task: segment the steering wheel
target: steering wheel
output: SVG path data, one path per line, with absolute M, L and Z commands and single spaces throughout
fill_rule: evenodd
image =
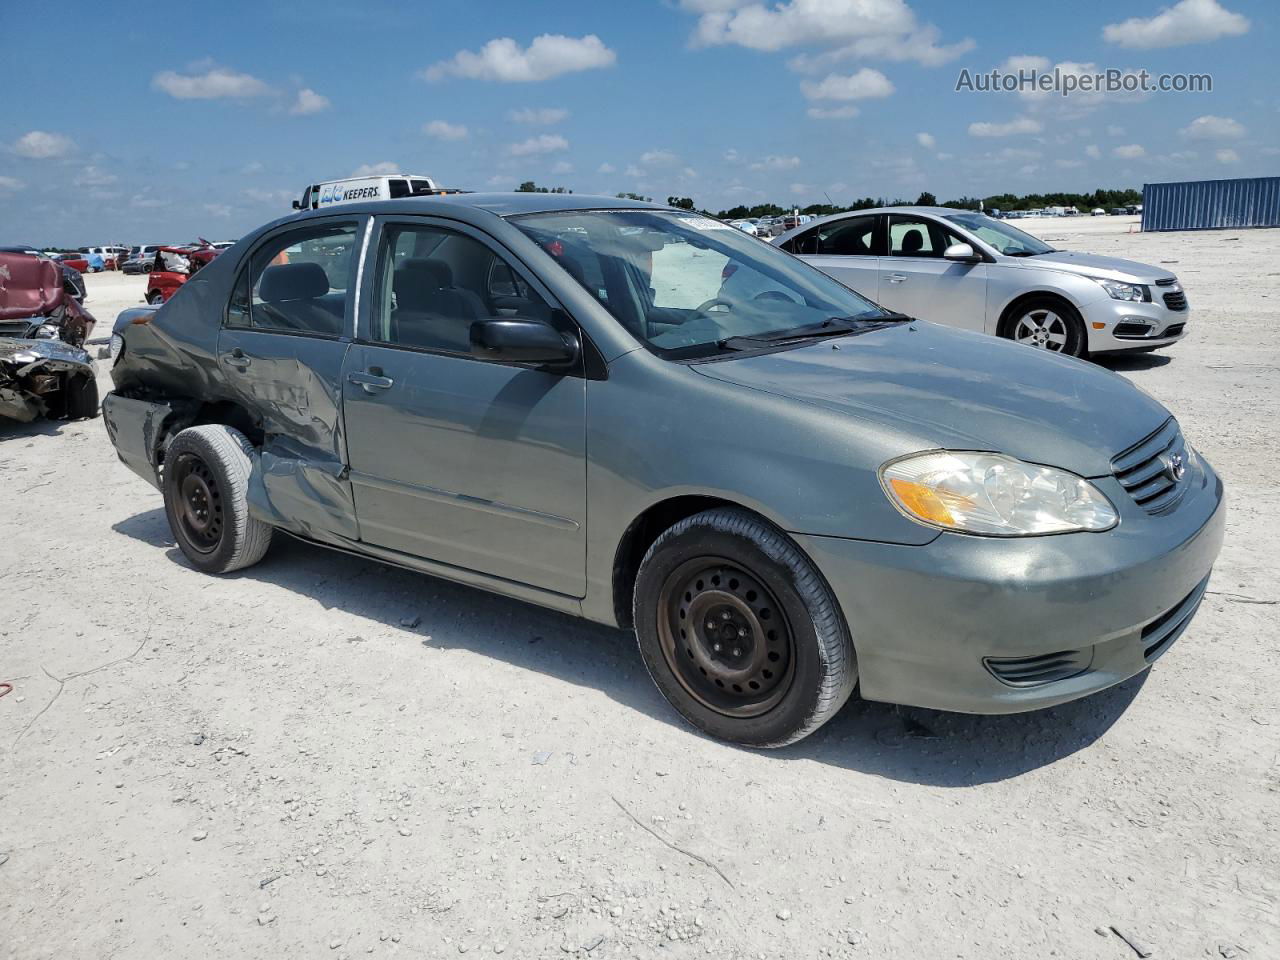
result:
M 695 313 L 700 314 L 705 314 L 711 311 L 711 309 L 717 306 L 721 306 L 728 310 L 732 310 L 733 304 L 729 301 L 717 297 L 706 301 L 696 308 Z

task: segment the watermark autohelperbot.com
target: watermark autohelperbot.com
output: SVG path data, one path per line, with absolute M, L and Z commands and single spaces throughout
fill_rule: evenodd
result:
M 1144 69 L 1138 70 L 1111 68 L 1093 71 L 1068 71 L 1055 67 L 1051 69 L 1026 68 L 1014 70 L 995 69 L 975 73 L 965 68 L 960 71 L 955 88 L 956 92 L 1043 94 L 1057 94 L 1066 97 L 1076 94 L 1093 94 L 1200 93 L 1213 92 L 1213 76 L 1205 73 L 1166 73 L 1154 74 Z

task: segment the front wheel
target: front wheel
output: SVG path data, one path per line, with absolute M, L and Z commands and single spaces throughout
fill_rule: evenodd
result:
M 163 302 L 162 294 L 158 291 L 152 291 L 146 295 L 146 302 L 151 305 L 160 306 Z
M 253 459 L 253 448 L 244 434 L 223 425 L 200 425 L 180 431 L 169 446 L 164 459 L 163 490 L 166 513 L 177 544 L 192 565 L 205 572 L 219 574 L 242 569 L 258 562 L 267 553 L 273 528 L 250 515 L 246 498 Z
M 1006 324 L 1005 335 L 1016 342 L 1025 345 L 1078 357 L 1084 357 L 1087 347 L 1087 340 L 1083 322 L 1076 310 L 1064 301 L 1051 297 L 1031 299 L 1019 307 L 1009 318 Z
M 669 702 L 691 723 L 715 737 L 753 747 L 779 747 L 802 739 L 835 715 L 852 694 L 858 676 L 852 640 L 831 592 L 811 562 L 785 534 L 750 513 L 731 507 L 702 512 L 673 526 L 656 540 L 642 561 L 634 593 L 634 618 L 641 653 L 652 678 Z

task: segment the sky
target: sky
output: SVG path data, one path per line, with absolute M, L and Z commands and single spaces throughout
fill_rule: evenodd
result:
M 1138 187 L 1145 182 L 1280 174 L 1280 8 L 1271 0 L 1075 0 L 1071 3 L 925 2 L 921 0 L 707 0 L 384 2 L 245 3 L 228 0 L 162 13 L 160 8 L 0 0 L 0 78 L 9 94 L 0 110 L 0 244 L 78 245 L 229 239 L 285 213 L 307 183 L 381 169 L 431 176 L 440 184 L 475 190 L 508 190 L 525 180 L 585 193 L 692 197 L 700 208 L 715 210 L 767 201 L 799 205 L 869 196 L 913 199 L 926 189 L 942 200 L 961 196 Z M 956 90 L 963 74 L 1055 68 L 1069 76 L 1106 70 L 1210 74 L 1213 92 L 1055 93 Z

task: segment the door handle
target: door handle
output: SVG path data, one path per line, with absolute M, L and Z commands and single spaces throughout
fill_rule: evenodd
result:
M 892 283 L 900 283 L 904 282 L 908 279 L 906 275 L 901 273 L 897 273 L 888 275 L 887 280 Z
M 245 355 L 240 348 L 236 348 L 229 354 L 223 356 L 223 361 L 229 366 L 242 371 L 248 368 L 251 363 L 251 359 Z
M 393 378 L 370 372 L 350 372 L 347 378 L 350 383 L 360 386 L 367 394 L 372 394 L 379 390 L 384 390 L 394 386 Z

